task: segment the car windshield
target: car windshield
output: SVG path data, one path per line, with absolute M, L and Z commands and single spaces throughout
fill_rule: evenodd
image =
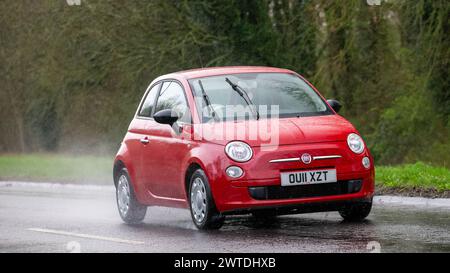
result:
M 224 121 L 251 118 L 258 119 L 261 114 L 261 118 L 282 117 L 298 117 L 307 116 L 328 115 L 333 113 L 322 99 L 306 82 L 296 75 L 285 73 L 244 73 L 242 74 L 233 74 L 200 78 L 192 79 L 189 81 L 195 97 L 196 104 L 203 122 L 207 122 L 211 120 L 220 120 Z

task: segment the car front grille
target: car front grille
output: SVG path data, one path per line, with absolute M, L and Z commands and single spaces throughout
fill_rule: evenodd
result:
M 252 198 L 258 200 L 266 200 L 287 199 L 300 198 L 315 197 L 337 195 L 356 193 L 360 191 L 362 187 L 363 181 L 360 179 L 356 180 L 346 180 L 333 183 L 316 184 L 295 186 L 273 186 L 253 187 L 249 187 L 249 193 Z

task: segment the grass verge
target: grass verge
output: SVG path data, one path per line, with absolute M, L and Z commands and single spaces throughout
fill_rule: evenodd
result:
M 105 184 L 112 183 L 112 172 L 113 158 L 104 157 L 88 156 L 63 155 L 59 154 L 28 154 L 26 155 L 0 155 L 0 180 L 33 181 L 40 181 L 66 183 L 95 184 Z
M 5 155 L 0 155 L 0 180 L 35 181 L 40 181 L 66 183 L 107 184 L 112 183 L 112 171 L 113 157 L 80 156 L 57 154 L 44 154 L 10 155 Z M 413 164 L 408 164 L 397 166 L 382 166 L 376 167 L 376 186 L 378 194 L 394 194 L 412 196 L 439 197 L 450 197 L 450 172 L 449 168 L 432 166 L 421 162 Z
M 384 166 L 376 167 L 376 186 L 378 194 L 394 194 L 411 196 L 440 197 L 450 198 L 450 169 L 443 167 L 438 167 L 429 165 L 422 162 L 418 162 L 414 164 L 408 164 L 397 166 Z

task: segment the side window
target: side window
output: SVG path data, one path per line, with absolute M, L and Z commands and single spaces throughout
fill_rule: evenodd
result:
M 157 95 L 160 84 L 156 84 L 156 85 L 152 87 L 150 91 L 148 92 L 146 97 L 143 103 L 139 112 L 139 116 L 150 117 L 152 113 L 152 111 L 154 107 L 155 99 Z
M 173 111 L 177 112 L 180 117 L 179 121 L 189 123 L 191 122 L 191 118 L 189 108 L 188 108 L 183 88 L 176 82 L 171 81 L 169 82 L 164 82 L 162 87 L 160 93 L 155 110 L 155 113 L 162 110 L 169 109 L 173 110 Z

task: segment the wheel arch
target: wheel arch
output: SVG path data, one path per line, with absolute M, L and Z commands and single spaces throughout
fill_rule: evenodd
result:
M 188 165 L 188 166 L 186 169 L 184 177 L 184 182 L 185 192 L 187 200 L 189 200 L 189 190 L 190 178 L 194 172 L 198 169 L 200 169 L 205 170 L 205 169 L 202 163 L 198 160 L 192 160 Z
M 117 187 L 118 179 L 119 174 L 122 169 L 127 167 L 126 166 L 125 163 L 120 159 L 119 159 L 114 162 L 113 171 L 113 176 L 114 186 Z

